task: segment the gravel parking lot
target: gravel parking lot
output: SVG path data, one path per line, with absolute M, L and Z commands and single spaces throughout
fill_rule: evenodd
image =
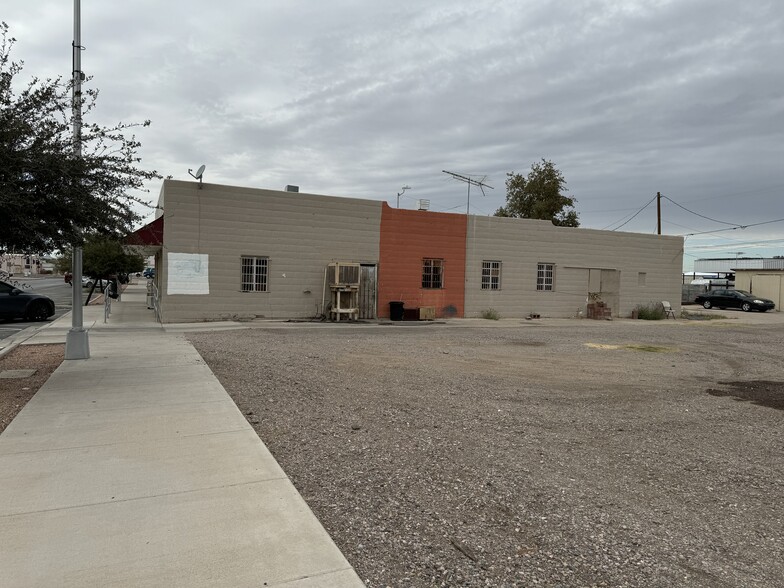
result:
M 190 338 L 368 586 L 655 586 L 660 587 L 781 586 L 784 572 L 784 326 L 777 315 L 754 315 L 754 324 L 740 321 L 451 321 L 445 324 L 350 325 L 270 325 L 243 331 L 191 333 Z

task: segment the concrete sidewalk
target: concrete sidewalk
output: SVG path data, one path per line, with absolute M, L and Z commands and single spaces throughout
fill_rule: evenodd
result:
M 0 582 L 4 586 L 222 586 L 351 587 L 363 584 L 201 357 L 182 335 L 165 333 L 146 306 L 144 285 L 130 285 L 104 326 L 102 306 L 86 307 L 84 325 L 90 328 L 91 359 L 65 361 L 0 436 Z M 64 342 L 71 321 L 68 314 L 22 344 Z

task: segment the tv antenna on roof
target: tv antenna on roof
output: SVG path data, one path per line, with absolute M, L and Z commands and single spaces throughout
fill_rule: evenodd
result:
M 199 188 L 201 188 L 202 181 L 202 177 L 205 170 L 206 165 L 201 165 L 197 170 L 195 174 L 192 171 L 192 169 L 188 168 L 188 173 L 194 178 L 199 180 Z
M 460 181 L 466 182 L 468 186 L 467 203 L 466 213 L 468 216 L 470 209 L 470 189 L 472 185 L 480 187 L 483 196 L 485 196 L 484 187 L 494 189 L 493 187 L 485 183 L 484 181 L 487 177 L 485 174 L 481 179 L 477 180 L 470 177 L 445 170 L 441 171 Z

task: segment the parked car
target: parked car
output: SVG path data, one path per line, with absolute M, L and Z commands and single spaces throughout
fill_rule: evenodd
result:
M 730 308 L 738 308 L 748 312 L 755 310 L 763 312 L 774 309 L 775 305 L 773 301 L 756 296 L 748 292 L 741 290 L 722 290 L 714 290 L 700 295 L 695 298 L 696 304 L 701 304 L 704 308 L 709 309 L 713 307 L 717 307 L 721 309 Z
M 155 274 L 155 268 L 149 267 L 144 270 L 143 275 L 144 277 L 149 279 L 154 278 Z
M 94 282 L 95 281 L 91 278 L 83 275 L 82 280 L 82 287 L 85 288 L 90 288 L 93 286 Z
M 43 321 L 55 314 L 55 305 L 52 299 L 44 295 L 23 291 L 9 283 L 0 280 L 0 318 L 5 319 L 21 318 L 32 321 Z

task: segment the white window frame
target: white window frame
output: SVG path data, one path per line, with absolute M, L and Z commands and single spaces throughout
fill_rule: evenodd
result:
M 554 291 L 555 267 L 555 263 L 539 262 L 537 265 L 537 272 L 536 291 Z
M 497 260 L 482 260 L 481 288 L 483 290 L 501 290 L 501 274 L 502 262 Z
M 445 263 L 443 258 L 423 258 L 422 263 L 422 289 L 444 289 L 444 267 Z M 433 285 L 436 281 L 437 279 L 438 285 Z
M 265 256 L 249 256 L 243 255 L 241 258 L 241 292 L 269 292 L 269 258 Z

